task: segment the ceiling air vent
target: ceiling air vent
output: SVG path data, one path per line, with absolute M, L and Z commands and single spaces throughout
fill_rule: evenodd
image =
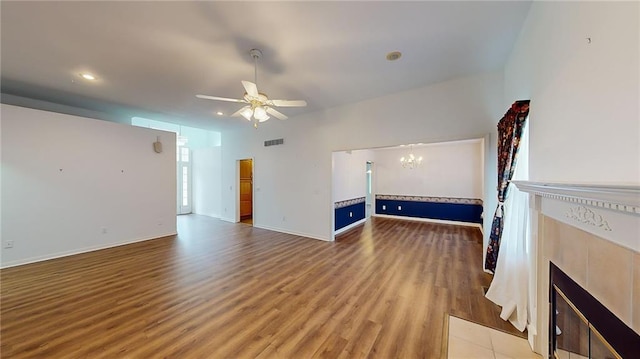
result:
M 284 144 L 284 139 L 282 138 L 278 139 L 264 141 L 264 145 L 265 147 L 277 145 L 281 145 Z

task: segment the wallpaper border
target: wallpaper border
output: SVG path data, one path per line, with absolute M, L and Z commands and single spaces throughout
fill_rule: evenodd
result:
M 417 202 L 425 202 L 444 203 L 467 204 L 479 205 L 483 205 L 483 201 L 481 199 L 467 198 L 444 197 L 422 196 L 393 195 L 377 194 L 375 196 L 375 200 L 395 200 Z
M 360 197 L 356 198 L 340 201 L 334 203 L 334 208 L 337 209 L 346 207 L 352 205 L 356 204 L 363 203 L 366 201 L 366 197 Z

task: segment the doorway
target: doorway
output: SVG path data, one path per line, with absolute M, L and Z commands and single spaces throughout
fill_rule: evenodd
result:
M 191 168 L 190 149 L 182 144 L 179 143 L 177 147 L 177 215 L 192 213 L 192 199 L 191 176 Z
M 239 161 L 239 181 L 238 185 L 239 191 L 239 200 L 240 222 L 251 225 L 253 224 L 253 159 L 244 159 Z
M 372 179 L 373 161 L 366 161 L 366 184 L 365 207 L 365 218 L 370 218 L 372 211 L 372 204 L 373 200 L 372 195 Z

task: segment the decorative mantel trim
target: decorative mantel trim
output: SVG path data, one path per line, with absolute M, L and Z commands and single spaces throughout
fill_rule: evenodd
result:
M 571 207 L 566 214 L 567 217 L 581 222 L 587 224 L 597 227 L 601 228 L 606 231 L 612 231 L 607 221 L 600 215 L 594 212 L 588 208 L 583 206 L 577 206 L 575 207 Z
M 604 208 L 612 210 L 636 214 L 640 215 L 640 186 L 616 185 L 594 185 L 572 184 L 561 184 L 525 181 L 512 181 L 521 191 L 535 194 L 543 197 L 590 206 Z
M 522 181 L 512 181 L 517 187 L 521 191 L 535 195 L 540 198 L 536 210 L 547 216 L 638 252 L 640 252 L 640 186 L 616 185 L 610 185 L 559 184 Z

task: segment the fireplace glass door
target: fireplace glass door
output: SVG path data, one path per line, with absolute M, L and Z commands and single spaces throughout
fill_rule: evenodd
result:
M 588 358 L 609 359 L 621 358 L 592 326 L 587 320 L 566 297 L 557 287 L 554 287 L 555 299 L 555 328 L 554 357 L 557 359 L 577 359 Z

